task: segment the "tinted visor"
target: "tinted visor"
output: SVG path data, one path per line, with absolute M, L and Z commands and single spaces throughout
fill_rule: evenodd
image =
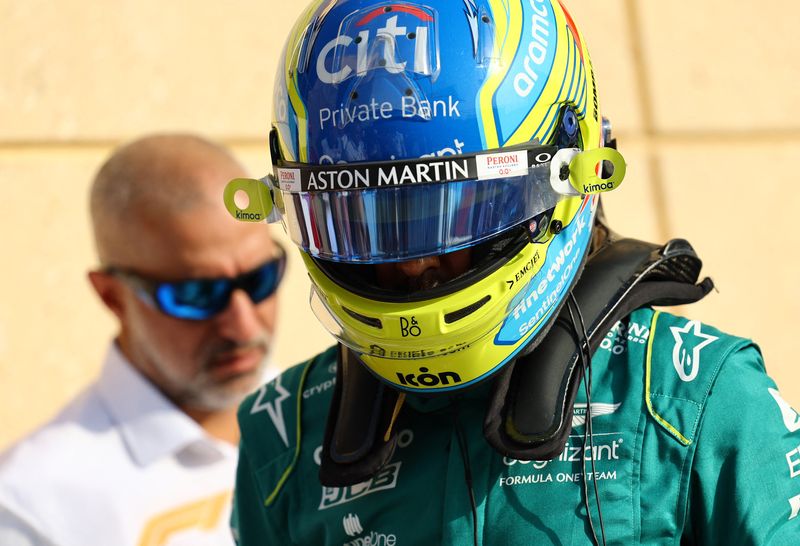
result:
M 522 148 L 485 153 L 391 162 L 312 166 L 282 162 L 278 164 L 273 182 L 283 193 L 282 213 L 288 232 L 294 243 L 314 257 L 342 262 L 373 263 L 397 261 L 452 251 L 474 245 L 555 206 L 564 196 L 551 186 L 551 162 L 557 147 L 528 146 Z

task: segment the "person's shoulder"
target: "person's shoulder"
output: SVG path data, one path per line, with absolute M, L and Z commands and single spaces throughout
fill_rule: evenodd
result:
M 697 391 L 709 390 L 722 370 L 744 367 L 763 374 L 764 366 L 759 347 L 752 339 L 728 333 L 706 322 L 651 308 L 641 308 L 633 312 L 623 321 L 616 324 L 599 346 L 615 355 L 627 353 L 629 360 L 643 365 L 643 379 L 657 385 L 657 389 L 682 391 L 686 389 Z
M 746 367 L 763 370 L 763 362 L 759 348 L 752 339 L 729 333 L 703 321 L 653 309 L 640 309 L 632 315 L 636 321 L 647 325 L 646 350 L 647 363 L 652 365 L 651 374 L 660 373 L 677 382 L 687 384 L 703 384 L 713 381 L 723 368 L 736 367 Z
M 0 481 L 12 470 L 19 471 L 28 466 L 35 472 L 45 471 L 57 464 L 68 464 L 84 459 L 82 452 L 93 445 L 98 438 L 113 427 L 112 421 L 93 387 L 89 387 L 68 403 L 51 419 L 10 446 L 0 457 Z
M 759 347 L 750 339 L 730 334 L 701 321 L 650 309 L 641 309 L 632 314 L 631 320 L 646 325 L 644 340 L 644 373 L 646 405 L 651 416 L 672 435 L 684 444 L 691 443 L 699 431 L 699 426 L 709 404 L 719 404 L 754 394 L 757 383 L 771 382 L 765 371 Z
M 302 363 L 288 369 L 247 397 L 239 407 L 238 418 L 241 434 L 241 444 L 254 464 L 266 462 L 289 451 L 293 451 L 301 437 L 321 435 L 336 381 L 337 348 L 334 346 Z
M 92 467 L 98 459 L 108 457 L 109 453 L 104 451 L 105 442 L 100 438 L 109 434 L 113 435 L 113 424 L 91 385 L 61 409 L 56 416 L 26 436 L 17 441 L 0 455 L 0 506 L 5 513 L 21 515 L 32 525 L 39 507 L 57 492 L 59 497 L 63 493 L 75 492 L 85 485 L 86 477 L 92 475 Z

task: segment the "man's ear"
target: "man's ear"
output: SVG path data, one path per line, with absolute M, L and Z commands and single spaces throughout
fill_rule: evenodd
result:
M 93 288 L 104 304 L 117 318 L 121 320 L 123 315 L 124 305 L 123 292 L 124 288 L 119 280 L 113 276 L 105 272 L 99 271 L 90 271 L 87 276 Z

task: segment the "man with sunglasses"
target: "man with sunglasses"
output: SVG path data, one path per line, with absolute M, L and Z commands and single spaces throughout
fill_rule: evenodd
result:
M 245 174 L 238 162 L 222 146 L 191 135 L 148 136 L 120 148 L 102 165 L 91 188 L 91 215 L 100 266 L 88 275 L 96 294 L 117 319 L 119 329 L 98 380 L 68 406 L 54 420 L 10 450 L 0 462 L 0 545 L 13 546 L 40 544 L 64 546 L 172 544 L 182 540 L 192 544 L 230 544 L 227 520 L 237 452 L 238 430 L 234 416 L 239 401 L 266 379 L 276 313 L 276 291 L 284 271 L 285 254 L 261 225 L 236 222 L 228 216 L 219 199 L 225 182 Z

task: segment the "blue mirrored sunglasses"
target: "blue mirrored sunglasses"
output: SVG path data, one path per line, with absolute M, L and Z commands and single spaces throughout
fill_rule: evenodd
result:
M 234 289 L 243 289 L 256 305 L 275 293 L 285 270 L 286 257 L 284 249 L 276 244 L 277 255 L 261 265 L 234 278 L 202 278 L 171 281 L 162 281 L 147 277 L 125 268 L 107 267 L 106 272 L 123 280 L 135 289 L 138 296 L 168 316 L 188 320 L 202 320 L 210 318 L 227 308 Z

